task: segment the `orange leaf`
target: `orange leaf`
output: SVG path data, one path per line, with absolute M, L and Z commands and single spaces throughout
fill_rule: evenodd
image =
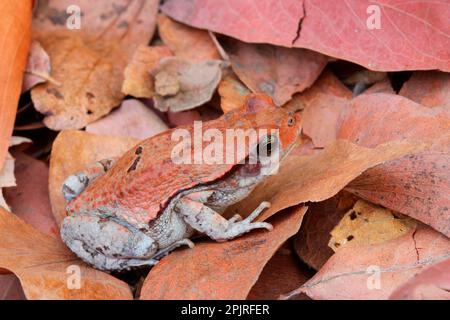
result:
M 441 234 L 424 225 L 420 225 L 417 229 L 410 230 L 407 234 L 385 243 L 365 246 L 350 246 L 343 248 L 333 255 L 314 277 L 289 295 L 297 294 L 299 292 L 304 292 L 313 299 L 387 299 L 395 289 L 413 277 L 428 266 L 439 262 L 450 257 L 450 240 Z
M 264 266 L 285 240 L 297 232 L 307 207 L 299 207 L 275 217 L 272 221 L 274 227 L 273 231 L 255 231 L 234 240 L 220 243 L 210 242 L 197 243 L 193 249 L 180 250 L 172 253 L 161 261 L 151 270 L 144 283 L 141 293 L 141 299 L 245 299 L 258 278 Z
M 32 2 L 28 0 L 21 1 L 8 0 L 1 1 L 0 8 L 2 15 L 0 22 L 0 41 L 1 45 L 0 72 L 0 84 L 1 82 L 0 94 L 0 171 L 3 165 L 13 128 L 16 110 L 22 84 L 23 74 L 27 60 L 28 50 L 30 42 L 30 34 Z
M 87 266 L 80 260 L 73 255 L 60 239 L 41 233 L 12 214 L 0 208 L 0 267 L 10 270 L 19 278 L 27 298 L 32 299 L 132 299 L 131 291 L 127 284 L 105 273 L 93 269 Z M 78 271 L 80 276 L 80 286 L 78 286 L 76 278 Z

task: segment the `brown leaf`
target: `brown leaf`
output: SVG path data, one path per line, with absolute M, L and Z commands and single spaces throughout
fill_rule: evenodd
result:
M 294 247 L 297 254 L 304 262 L 316 270 L 319 270 L 334 253 L 332 249 L 328 246 L 329 241 L 331 237 L 330 233 L 344 215 L 353 205 L 358 199 L 350 193 L 342 191 L 335 196 L 327 200 L 311 204 L 306 214 L 299 232 L 294 238 Z
M 6 274 L 8 275 L 0 275 L 0 300 L 26 300 L 26 298 L 22 288 L 19 280 L 15 275 L 11 274 Z
M 107 274 L 88 267 L 68 250 L 60 239 L 41 233 L 12 214 L 0 208 L 0 267 L 10 270 L 19 278 L 27 299 L 132 299 L 131 291 L 127 284 Z M 80 287 L 76 289 L 70 285 L 76 285 L 70 277 L 75 275 L 73 270 L 80 270 Z
M 49 184 L 50 199 L 53 213 L 58 224 L 60 224 L 66 215 L 65 204 L 66 204 L 61 191 L 61 187 L 64 180 L 70 175 L 83 170 L 87 165 L 103 159 L 119 156 L 140 141 L 132 138 L 120 137 L 99 136 L 81 131 L 67 130 L 60 133 L 54 141 L 50 161 Z
M 422 72 L 415 72 L 409 80 L 404 84 L 399 93 L 399 94 L 412 100 L 424 106 L 429 107 L 445 106 L 450 107 L 450 73 L 447 73 L 435 71 L 424 71 Z
M 0 168 L 0 206 L 8 210 L 9 210 L 9 206 L 7 204 L 3 196 L 2 188 L 7 187 L 12 187 L 16 186 L 16 181 L 14 173 L 15 160 L 11 154 L 8 151 L 5 158 L 4 164 L 2 168 Z M 9 139 L 9 148 L 26 142 L 32 142 L 28 138 L 13 136 Z
M 302 121 L 303 133 L 309 137 L 310 137 L 313 142 L 315 147 L 322 148 L 328 144 L 336 140 L 340 126 L 342 114 L 346 109 L 348 105 L 348 100 L 345 98 L 338 97 L 328 94 L 318 93 L 313 99 L 309 100 L 302 114 Z
M 370 169 L 349 184 L 347 190 L 365 199 L 410 216 L 427 224 L 446 235 L 450 237 L 450 170 L 450 136 L 448 133 L 435 140 L 429 150 L 413 155 L 406 156 L 399 159 L 393 160 Z
M 399 288 L 390 296 L 390 299 L 399 300 L 397 299 L 416 300 L 450 300 L 450 259 L 448 259 L 430 266 L 422 271 Z
M 294 93 L 303 91 L 314 83 L 326 65 L 328 58 L 318 53 L 302 49 L 290 49 L 262 44 L 249 44 L 236 40 L 228 39 L 225 45 L 225 49 L 229 55 L 233 69 L 239 78 L 248 88 L 254 92 L 263 92 L 271 96 L 277 105 L 282 105 L 291 99 Z
M 385 243 L 365 246 L 349 246 L 340 250 L 330 258 L 315 276 L 298 289 L 292 292 L 287 296 L 303 292 L 313 299 L 387 299 L 397 287 L 412 278 L 418 273 L 427 267 L 450 257 L 450 240 L 432 229 L 424 225 L 420 225 L 414 230 L 410 230 L 407 234 Z M 380 277 L 379 287 L 377 281 L 378 271 Z
M 375 83 L 367 89 L 362 92 L 365 94 L 382 93 L 395 94 L 395 92 L 388 78 L 387 78 L 383 80 Z
M 115 110 L 107 116 L 92 123 L 86 127 L 86 131 L 92 133 L 101 135 L 120 136 L 131 137 L 140 140 L 142 140 L 155 135 L 168 129 L 167 125 L 150 109 L 138 100 L 130 99 L 122 102 L 121 107 Z
M 372 147 L 388 141 L 404 139 L 417 139 L 437 137 L 450 131 L 450 109 L 442 107 L 430 108 L 424 107 L 410 100 L 400 96 L 383 93 L 375 94 L 364 94 L 353 99 L 349 106 L 345 111 L 339 133 L 337 138 L 353 141 L 358 144 L 363 146 Z
M 179 23 L 171 19 L 163 14 L 159 14 L 157 18 L 159 35 L 163 41 L 173 52 L 178 58 L 197 61 L 210 60 L 217 60 L 221 58 L 212 39 L 207 31 L 193 28 Z
M 11 209 L 11 211 L 23 220 L 38 230 L 46 234 L 59 237 L 59 228 L 53 217 L 49 198 L 48 185 L 48 168 L 46 164 L 27 155 L 21 152 L 12 152 L 15 159 L 15 169 L 14 171 L 17 182 L 17 187 L 8 188 L 4 188 L 5 198 Z
M 289 243 L 284 244 L 266 264 L 257 281 L 246 298 L 249 300 L 272 300 L 276 299 L 281 295 L 289 292 L 306 282 L 310 277 L 310 271 L 305 266 L 300 264 L 293 251 L 289 247 Z
M 388 210 L 359 199 L 355 204 L 352 209 L 345 214 L 331 232 L 331 238 L 328 244 L 330 248 L 332 248 L 335 253 L 343 248 L 350 246 L 357 246 L 370 245 L 387 242 L 400 236 L 416 228 L 416 223 L 413 219 L 395 214 Z
M 0 97 L 0 170 L 3 166 L 13 128 L 18 102 L 21 90 L 23 74 L 27 60 L 30 38 L 30 31 L 32 7 L 32 1 L 27 0 L 23 1 L 3 1 L 0 6 L 2 13 L 2 18 L 0 22 L 0 41 L 1 45 L 0 72 Z
M 345 112 L 338 137 L 353 141 L 361 145 L 371 147 L 390 140 L 402 139 L 419 140 L 425 137 L 435 140 L 428 150 L 414 156 L 408 156 L 379 166 L 368 171 L 349 185 L 348 190 L 363 198 L 419 220 L 450 236 L 449 214 L 450 202 L 450 177 L 448 168 L 450 161 L 449 153 L 450 147 L 450 110 L 444 106 L 431 108 L 421 106 L 404 97 L 379 93 L 380 94 L 361 95 L 354 99 Z
M 251 92 L 245 86 L 237 77 L 233 72 L 228 72 L 223 78 L 218 87 L 218 92 L 221 98 L 220 105 L 224 113 L 231 111 L 244 105 L 246 95 L 247 95 Z
M 198 62 L 194 62 L 173 57 L 169 57 L 161 60 L 152 72 L 154 79 L 156 95 L 154 97 L 155 107 L 161 111 L 169 111 L 176 112 L 191 109 L 209 101 L 221 79 L 223 62 L 219 60 L 209 60 Z
M 169 48 L 165 46 L 151 46 L 151 47 L 140 45 L 136 50 L 130 62 L 125 69 L 124 74 L 124 79 L 121 90 L 123 94 L 141 98 L 151 98 L 154 94 L 154 83 L 150 73 L 156 66 L 161 59 L 172 55 L 172 54 Z
M 347 141 L 335 141 L 327 146 L 324 150 L 317 154 L 310 156 L 302 156 L 294 153 L 282 162 L 278 173 L 269 177 L 255 188 L 251 195 L 236 205 L 228 209 L 229 213 L 246 213 L 257 207 L 263 201 L 268 201 L 273 205 L 263 213 L 258 219 L 262 220 L 283 209 L 301 203 L 321 201 L 330 198 L 339 192 L 351 181 L 367 169 L 376 165 L 405 155 L 422 151 L 429 144 L 423 143 L 393 142 L 385 144 L 373 149 L 364 148 L 353 144 Z
M 132 1 L 120 0 L 108 1 L 104 0 L 96 1 L 95 5 L 89 0 L 51 0 L 47 2 L 40 2 L 33 25 L 34 38 L 38 40 L 49 54 L 53 69 L 52 76 L 62 84 L 58 87 L 50 83 L 43 84 L 32 89 L 32 98 L 36 109 L 46 115 L 44 121 L 45 125 L 54 130 L 59 130 L 73 128 L 80 128 L 106 114 L 114 107 L 120 104 L 123 97 L 121 90 L 124 69 L 139 44 L 147 44 L 153 35 L 156 23 L 156 15 L 158 8 L 158 0 L 142 1 Z M 82 11 L 81 30 L 71 30 L 65 25 L 69 15 L 65 12 L 69 5 L 77 5 L 81 8 L 90 8 Z
M 299 207 L 279 215 L 271 221 L 274 227 L 273 231 L 255 231 L 231 241 L 219 243 L 209 241 L 199 243 L 192 249 L 178 250 L 163 259 L 152 269 L 144 283 L 141 293 L 141 299 L 245 299 L 254 285 L 267 262 L 286 239 L 296 233 L 300 226 L 306 207 Z
M 29 54 L 22 85 L 22 92 L 26 92 L 36 85 L 43 82 L 47 81 L 50 77 L 51 68 L 49 56 L 42 47 L 38 41 L 32 41 Z

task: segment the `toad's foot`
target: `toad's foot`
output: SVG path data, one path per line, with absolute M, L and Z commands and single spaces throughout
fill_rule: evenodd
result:
M 228 220 L 224 218 L 212 209 L 202 203 L 197 201 L 197 199 L 202 199 L 201 192 L 191 194 L 180 199 L 176 206 L 176 212 L 181 215 L 188 224 L 199 232 L 205 233 L 211 238 L 218 241 L 222 241 L 232 239 L 252 230 L 257 229 L 264 228 L 271 231 L 273 228 L 271 224 L 264 222 L 253 222 L 261 213 L 265 209 L 269 207 L 270 203 L 266 202 L 262 202 L 248 217 L 240 221 L 238 214 Z
M 98 161 L 86 167 L 84 171 L 72 175 L 67 178 L 64 182 L 62 186 L 62 192 L 64 197 L 66 201 L 70 201 L 77 197 L 80 193 L 86 189 L 88 185 L 96 179 L 104 174 L 111 168 L 115 161 L 115 159 L 103 159 L 105 160 Z

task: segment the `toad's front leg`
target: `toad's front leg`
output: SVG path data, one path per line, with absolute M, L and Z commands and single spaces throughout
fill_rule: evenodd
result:
M 246 218 L 240 221 L 235 217 L 228 220 L 203 203 L 207 201 L 205 201 L 211 193 L 211 191 L 199 191 L 180 198 L 175 206 L 175 212 L 183 217 L 186 223 L 198 231 L 206 234 L 211 238 L 217 241 L 225 241 L 239 236 L 254 229 L 264 228 L 271 231 L 273 228 L 271 224 L 264 222 L 252 222 L 262 211 L 271 205 L 267 202 L 263 202 Z

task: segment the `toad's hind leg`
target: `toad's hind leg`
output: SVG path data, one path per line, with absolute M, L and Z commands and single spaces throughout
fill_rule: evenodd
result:
M 184 197 L 180 198 L 176 206 L 176 212 L 183 217 L 186 222 L 192 227 L 198 231 L 206 234 L 211 238 L 217 241 L 222 241 L 232 239 L 252 230 L 257 229 L 264 228 L 271 231 L 273 226 L 265 222 L 252 222 L 262 211 L 271 205 L 267 202 L 262 202 L 247 218 L 240 220 L 236 216 L 228 220 L 198 200 L 205 198 L 204 191 L 194 193 L 190 194 Z
M 97 178 L 101 176 L 107 172 L 112 166 L 115 162 L 117 158 L 113 158 L 109 159 L 104 159 L 91 164 L 84 169 L 84 171 L 71 175 L 63 182 L 62 188 L 62 192 L 64 197 L 66 201 L 70 201 L 76 197 L 91 183 Z

